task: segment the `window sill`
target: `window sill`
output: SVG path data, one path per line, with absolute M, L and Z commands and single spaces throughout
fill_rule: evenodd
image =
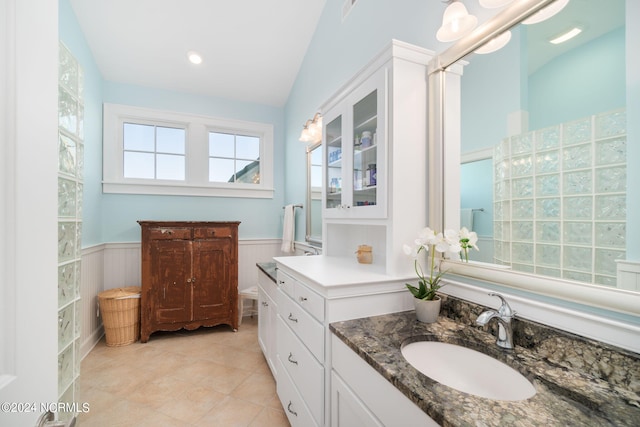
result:
M 103 193 L 127 194 L 156 195 L 192 196 L 203 197 L 224 197 L 247 198 L 273 198 L 274 192 L 273 188 L 265 188 L 250 184 L 244 185 L 235 183 L 228 186 L 223 185 L 209 186 L 202 186 L 190 184 L 182 184 L 170 181 L 148 183 L 144 182 L 128 183 L 103 181 Z

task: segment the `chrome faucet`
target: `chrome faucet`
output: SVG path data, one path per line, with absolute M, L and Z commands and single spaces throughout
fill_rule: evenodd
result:
M 516 313 L 511 308 L 502 295 L 495 293 L 489 293 L 488 296 L 496 296 L 501 299 L 502 303 L 498 310 L 487 310 L 480 314 L 476 320 L 476 324 L 483 326 L 487 324 L 491 319 L 495 318 L 498 322 L 498 335 L 496 343 L 498 346 L 507 349 L 513 349 L 513 332 L 511 322 Z

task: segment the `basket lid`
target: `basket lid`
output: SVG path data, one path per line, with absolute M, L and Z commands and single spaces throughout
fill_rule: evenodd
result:
M 128 287 L 115 288 L 104 291 L 98 294 L 98 297 L 102 299 L 116 299 L 135 298 L 139 298 L 141 293 L 141 286 L 130 286 Z

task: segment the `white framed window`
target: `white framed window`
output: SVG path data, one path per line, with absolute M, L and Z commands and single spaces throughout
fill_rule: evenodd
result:
M 124 122 L 122 127 L 123 137 L 123 178 L 162 179 L 184 181 L 186 158 L 185 153 L 186 129 L 156 125 Z
M 103 193 L 147 194 L 264 198 L 273 198 L 273 125 L 269 124 L 178 113 L 114 104 L 104 104 L 103 175 Z
M 259 137 L 250 135 L 241 135 L 222 132 L 209 131 L 209 181 L 218 183 L 229 182 L 259 184 L 260 180 L 260 141 Z

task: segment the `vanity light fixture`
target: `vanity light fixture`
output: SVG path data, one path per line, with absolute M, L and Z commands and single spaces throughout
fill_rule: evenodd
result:
M 197 52 L 193 51 L 189 51 L 187 54 L 187 56 L 189 60 L 192 64 L 198 65 L 202 63 L 203 60 L 201 55 Z
M 444 42 L 449 42 L 457 40 L 461 38 L 473 30 L 477 24 L 477 19 L 474 15 L 470 15 L 464 5 L 458 1 L 454 0 L 445 10 L 441 27 L 438 30 L 436 36 L 439 41 Z
M 506 31 L 500 35 L 490 40 L 481 47 L 476 49 L 474 53 L 482 54 L 486 54 L 494 52 L 500 49 L 506 45 L 510 41 L 511 37 L 511 31 Z
M 569 3 L 569 0 L 557 0 L 534 14 L 522 22 L 524 24 L 529 25 L 538 23 L 546 20 L 557 14 L 559 12 Z
M 555 44 L 559 44 L 567 41 L 573 38 L 582 32 L 582 29 L 578 27 L 573 27 L 573 28 L 549 40 L 550 43 Z
M 299 140 L 302 142 L 310 142 L 314 143 L 320 141 L 322 137 L 322 117 L 320 113 L 316 113 L 313 119 L 309 119 L 305 124 L 301 133 Z

